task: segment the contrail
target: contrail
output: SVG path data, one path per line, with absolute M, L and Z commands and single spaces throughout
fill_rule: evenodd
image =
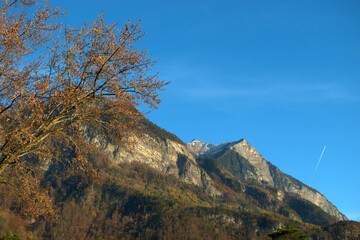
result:
M 325 145 L 322 152 L 317 164 L 315 169 L 314 174 L 316 173 L 321 160 L 325 151 L 326 147 L 326 145 Z

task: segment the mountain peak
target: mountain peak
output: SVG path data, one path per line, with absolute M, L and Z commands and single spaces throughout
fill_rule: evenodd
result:
M 210 143 L 206 143 L 194 138 L 191 142 L 186 144 L 189 150 L 197 155 L 197 156 L 205 154 L 208 154 L 208 152 L 215 153 L 213 152 L 217 152 L 224 148 L 229 147 L 231 147 L 240 143 L 242 143 L 246 145 L 251 145 L 243 138 L 239 139 L 241 140 L 230 142 L 225 142 L 218 145 Z
M 187 143 L 187 146 L 190 151 L 195 154 L 199 156 L 200 155 L 204 153 L 210 149 L 216 146 L 215 144 L 207 143 L 205 143 L 194 138 L 190 143 Z
M 199 139 L 194 138 L 190 143 L 197 143 L 202 141 L 197 140 Z

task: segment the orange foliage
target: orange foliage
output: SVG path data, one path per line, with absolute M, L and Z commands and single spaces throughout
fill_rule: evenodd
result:
M 60 10 L 52 7 L 45 1 L 1 0 L 0 11 L 0 183 L 6 183 L 18 189 L 25 185 L 24 197 L 29 194 L 26 204 L 50 206 L 50 202 L 36 185 L 36 169 L 29 165 L 29 159 L 36 159 L 42 165 L 57 157 L 62 158 L 58 148 L 69 147 L 75 154 L 68 156 L 71 163 L 76 162 L 77 170 L 90 171 L 84 154 L 91 148 L 83 137 L 90 131 L 111 133 L 115 139 L 123 140 L 132 134 L 140 135 L 138 122 L 144 114 L 135 108 L 144 103 L 152 110 L 161 102 L 157 94 L 167 83 L 158 80 L 157 75 L 151 73 L 151 68 L 154 64 L 153 60 L 147 56 L 147 52 L 138 50 L 134 45 L 143 35 L 141 31 L 140 23 L 135 24 L 127 23 L 122 29 L 118 30 L 118 24 L 106 25 L 103 16 L 99 16 L 95 22 L 86 24 L 82 28 L 67 27 L 63 33 L 58 23 L 62 14 Z M 24 169 L 18 173 L 28 178 L 15 177 L 12 172 Z M 38 196 L 33 195 L 37 192 Z

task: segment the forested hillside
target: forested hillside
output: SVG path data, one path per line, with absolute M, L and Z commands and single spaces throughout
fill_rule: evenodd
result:
M 342 229 L 329 224 L 336 222 L 333 218 L 311 203 L 292 195 L 284 194 L 282 201 L 277 200 L 278 190 L 240 181 L 233 176 L 218 160 L 209 158 L 199 158 L 198 163 L 210 176 L 221 195 L 211 196 L 200 186 L 184 182 L 178 177 L 153 168 L 145 163 L 137 162 L 116 164 L 108 158 L 106 153 L 99 151 L 88 155 L 88 159 L 98 173 L 98 178 L 80 171 L 76 171 L 68 161 L 55 162 L 47 168 L 39 165 L 37 171 L 41 179 L 41 185 L 49 191 L 55 202 L 57 216 L 46 219 L 25 219 L 21 213 L 22 203 L 17 201 L 16 196 L 7 195 L 6 187 L 1 187 L 1 234 L 16 233 L 24 239 L 188 239 L 266 239 L 270 233 L 286 225 L 294 225 L 313 240 L 320 236 L 332 239 L 339 235 Z M 157 129 L 153 136 L 165 136 L 169 134 L 154 125 L 151 129 Z

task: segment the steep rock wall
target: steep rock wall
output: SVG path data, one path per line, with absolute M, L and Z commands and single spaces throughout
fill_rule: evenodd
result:
M 165 173 L 174 175 L 184 181 L 204 188 L 210 195 L 219 195 L 220 193 L 214 186 L 212 181 L 205 171 L 198 166 L 194 157 L 185 146 L 177 142 L 167 139 L 158 139 L 145 134 L 145 136 L 140 139 L 135 137 L 131 140 L 136 143 L 131 147 L 121 146 L 115 145 L 106 140 L 101 136 L 93 132 L 89 129 L 85 129 L 85 138 L 91 143 L 97 146 L 102 151 L 107 154 L 110 159 L 116 163 L 136 161 L 146 163 L 153 168 L 158 169 Z

